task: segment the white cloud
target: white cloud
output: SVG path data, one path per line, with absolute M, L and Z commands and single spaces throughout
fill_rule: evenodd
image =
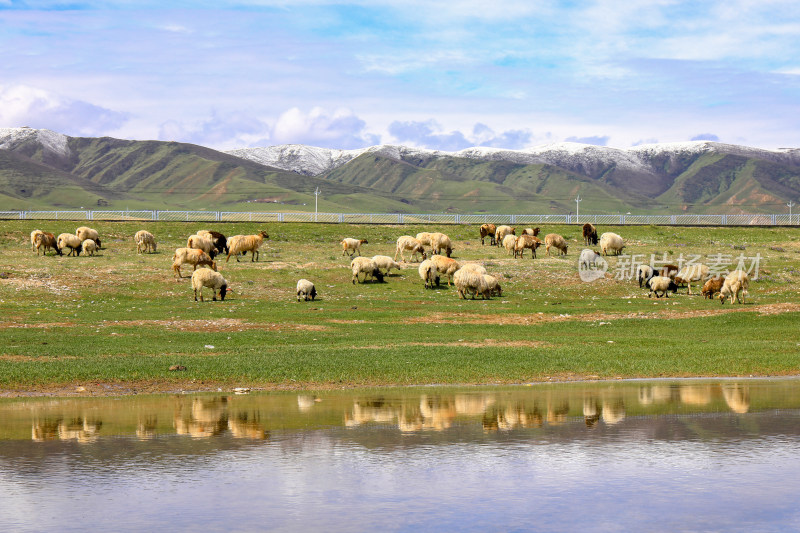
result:
M 308 144 L 322 147 L 346 149 L 357 148 L 379 143 L 379 136 L 365 132 L 366 122 L 347 109 L 340 109 L 330 112 L 320 107 L 315 107 L 306 113 L 295 106 L 281 114 L 271 131 L 270 140 L 275 144 L 288 144 L 293 143 Z

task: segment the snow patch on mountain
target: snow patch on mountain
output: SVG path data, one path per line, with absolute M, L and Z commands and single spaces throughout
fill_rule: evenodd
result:
M 41 144 L 45 150 L 66 157 L 70 155 L 67 136 L 47 129 L 37 129 L 22 127 L 20 128 L 0 128 L 0 149 L 11 149 L 26 141 L 35 140 Z

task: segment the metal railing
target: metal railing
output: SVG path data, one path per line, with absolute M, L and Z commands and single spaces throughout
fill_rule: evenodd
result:
M 98 210 L 75 210 L 55 211 L 0 211 L 0 220 L 63 220 L 86 221 L 171 221 L 196 222 L 290 222 L 373 224 L 480 224 L 487 223 L 517 225 L 556 224 L 582 224 L 587 223 L 613 225 L 676 225 L 699 226 L 788 226 L 800 225 L 800 214 L 688 215 L 631 215 L 627 214 L 605 215 L 545 215 L 523 214 L 510 215 L 490 214 L 393 214 L 369 213 L 258 212 L 135 210 L 102 211 Z

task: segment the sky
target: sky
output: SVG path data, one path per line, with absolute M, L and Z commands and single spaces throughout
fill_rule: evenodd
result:
M 646 143 L 708 140 L 765 148 L 800 147 L 800 4 L 795 0 L 606 0 L 566 1 L 314 0 L 166 1 L 0 0 L 0 127 L 30 126 L 78 136 L 190 142 L 222 150 L 293 143 L 340 149 L 356 149 L 383 143 L 452 151 L 474 146 L 518 149 L 565 141 L 624 148 Z

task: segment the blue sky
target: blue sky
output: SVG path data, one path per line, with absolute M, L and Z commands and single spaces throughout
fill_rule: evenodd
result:
M 291 143 L 350 149 L 388 142 L 450 151 L 477 145 L 516 149 L 567 140 L 623 148 L 643 143 L 703 139 L 768 148 L 800 147 L 800 5 L 795 0 L 509 1 L 303 1 L 67 2 L 0 0 L 0 127 L 32 126 L 74 135 L 185 141 L 221 149 Z

